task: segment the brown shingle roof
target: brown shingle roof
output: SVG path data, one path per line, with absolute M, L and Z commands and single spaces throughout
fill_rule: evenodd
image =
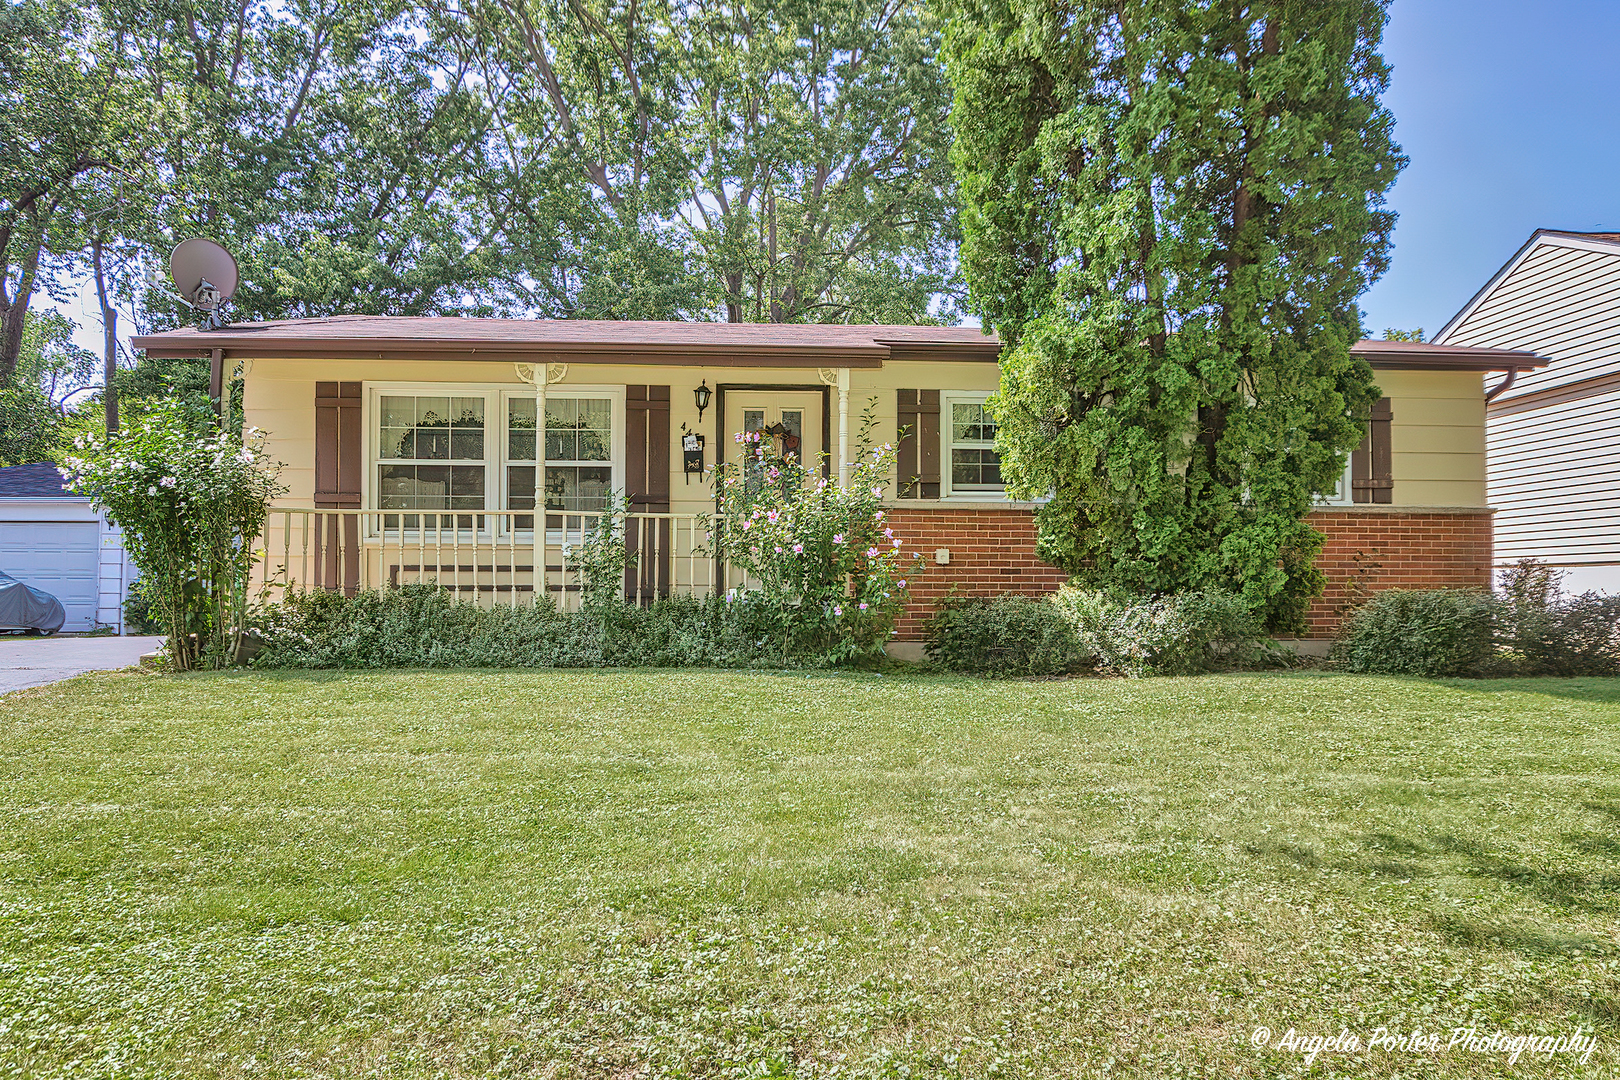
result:
M 544 361 L 786 367 L 840 366 L 877 367 L 888 359 L 994 361 L 999 353 L 998 339 L 975 327 L 815 324 L 556 320 L 352 315 L 236 324 L 219 330 L 186 329 L 133 337 L 131 346 L 157 356 L 200 356 L 217 347 L 230 357 Z M 1484 370 L 1544 366 L 1546 361 L 1530 353 L 1418 343 L 1363 340 L 1351 350 L 1377 369 Z
M 972 327 L 563 320 L 433 317 L 349 316 L 236 324 L 220 330 L 187 329 L 134 337 L 131 346 L 159 356 L 195 356 L 219 347 L 236 356 L 272 356 L 500 359 L 511 360 L 569 358 L 607 362 L 709 363 L 835 363 L 841 366 L 877 366 L 890 356 L 920 352 L 938 359 L 994 360 L 998 349 L 995 339 Z

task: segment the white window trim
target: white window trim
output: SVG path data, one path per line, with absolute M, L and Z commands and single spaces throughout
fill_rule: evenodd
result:
M 994 391 L 940 391 L 940 468 L 941 500 L 954 500 L 964 502 L 993 502 L 1006 500 L 1005 484 L 998 488 L 977 488 L 955 491 L 952 485 L 952 460 L 951 456 L 953 427 L 952 418 L 954 404 L 984 404 Z
M 1336 492 L 1328 494 L 1319 494 L 1314 497 L 1314 506 L 1347 506 L 1353 504 L 1352 469 L 1352 458 L 1347 456 L 1346 465 L 1340 477 Z
M 606 399 L 612 403 L 612 445 L 610 449 L 611 491 L 624 492 L 626 484 L 626 392 L 624 386 L 574 385 L 555 384 L 547 388 L 546 398 L 560 397 Z M 502 509 L 508 505 L 508 465 L 540 465 L 539 457 L 545 449 L 537 444 L 537 460 L 508 460 L 509 434 L 508 426 L 509 416 L 508 402 L 514 399 L 538 399 L 538 391 L 508 389 L 500 393 L 500 455 L 497 499 Z M 536 499 L 543 505 L 544 476 L 536 475 Z M 546 513 L 542 505 L 533 512 Z M 506 511 L 501 512 L 522 513 L 526 511 Z
M 512 388 L 511 384 L 391 381 L 363 383 L 362 409 L 365 456 L 361 490 L 361 504 L 368 512 L 378 513 L 377 528 L 381 523 L 376 477 L 380 459 L 380 398 L 385 395 L 428 395 L 450 397 L 483 397 L 485 401 L 485 450 L 483 464 L 486 470 L 484 514 L 525 513 L 505 510 L 508 499 L 507 465 L 536 463 L 508 460 L 508 401 L 515 398 L 538 398 L 538 391 Z M 624 386 L 555 384 L 547 387 L 547 397 L 582 397 L 606 399 L 613 403 L 611 462 L 613 491 L 623 491 L 626 483 L 626 391 Z M 477 514 L 477 510 L 447 511 L 422 510 L 418 513 L 450 513 Z M 488 536 L 487 527 L 478 533 Z M 371 539 L 378 538 L 374 529 Z

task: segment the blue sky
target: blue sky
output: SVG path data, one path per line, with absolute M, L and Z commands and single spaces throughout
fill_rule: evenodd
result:
M 1387 326 L 1435 333 L 1538 228 L 1620 232 L 1620 0 L 1394 0 L 1384 50 L 1395 71 L 1386 101 L 1397 119 L 1396 136 L 1411 161 L 1391 193 L 1390 202 L 1399 213 L 1391 271 L 1361 299 L 1368 331 L 1378 337 Z

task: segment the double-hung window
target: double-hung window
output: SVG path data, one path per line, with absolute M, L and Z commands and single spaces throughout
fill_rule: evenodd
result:
M 377 509 L 412 513 L 383 514 L 384 529 L 474 528 L 476 515 L 459 511 L 485 510 L 488 485 L 485 395 L 388 393 L 378 395 Z
M 999 455 L 995 448 L 997 423 L 985 404 L 988 394 L 947 394 L 942 395 L 943 433 L 948 481 L 947 495 L 1002 494 L 1004 489 Z
M 555 389 L 546 395 L 546 458 L 543 476 L 538 475 L 538 399 L 534 393 L 491 387 L 464 387 L 452 390 L 405 385 L 373 389 L 371 403 L 375 450 L 372 464 L 370 504 L 380 511 L 383 530 L 449 530 L 534 529 L 534 510 L 578 514 L 607 509 L 612 491 L 623 482 L 617 458 L 622 453 L 623 395 L 614 387 Z M 502 509 L 516 512 L 512 518 L 494 522 L 489 515 Z
M 613 466 L 615 401 L 605 394 L 574 395 L 552 392 L 546 397 L 545 468 L 543 483 L 537 476 L 538 400 L 534 397 L 509 397 L 507 403 L 507 459 L 506 474 L 507 508 L 516 511 L 537 509 L 540 502 L 545 510 L 594 512 L 606 509 L 614 484 Z M 520 515 L 516 522 L 517 528 L 533 528 L 533 516 Z

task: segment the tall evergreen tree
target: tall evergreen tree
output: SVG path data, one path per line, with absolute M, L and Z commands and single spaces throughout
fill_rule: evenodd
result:
M 1322 539 L 1304 520 L 1318 492 L 1334 490 L 1376 392 L 1369 367 L 1348 352 L 1363 331 L 1356 299 L 1386 268 L 1393 217 L 1383 199 L 1404 161 L 1392 137 L 1393 119 L 1381 102 L 1389 71 L 1379 51 L 1387 0 L 957 0 L 947 38 L 947 63 L 955 87 L 953 160 L 962 192 L 963 262 L 971 304 L 1007 343 L 996 409 L 1005 473 L 1016 496 L 1052 496 L 1038 514 L 1040 553 L 1087 582 L 1138 593 L 1215 587 L 1237 589 L 1277 628 L 1297 627 L 1322 581 L 1312 562 Z

